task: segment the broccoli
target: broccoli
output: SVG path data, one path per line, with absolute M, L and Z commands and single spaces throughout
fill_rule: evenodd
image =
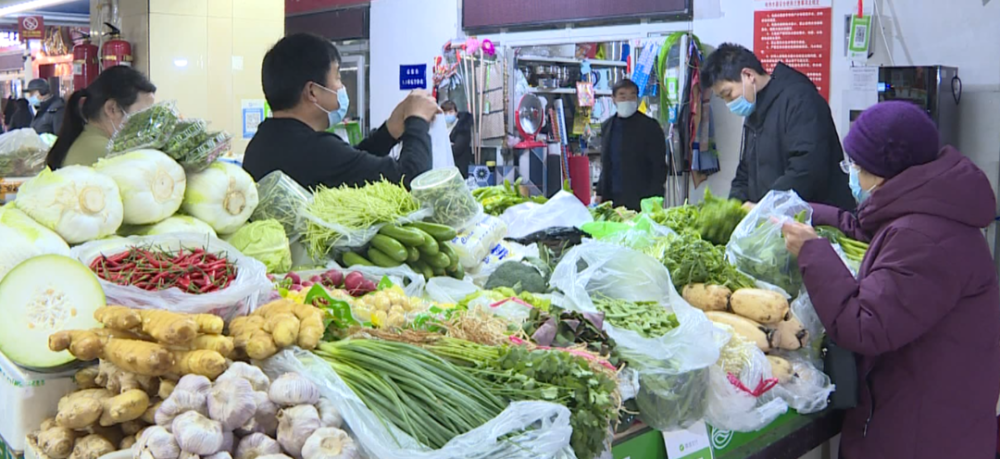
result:
M 544 293 L 548 290 L 546 281 L 544 277 L 535 267 L 515 261 L 509 261 L 501 264 L 488 278 L 485 288 L 491 290 L 504 287 L 511 288 L 518 292 Z

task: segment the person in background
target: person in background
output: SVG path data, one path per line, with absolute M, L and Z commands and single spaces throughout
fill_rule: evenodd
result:
M 128 115 L 153 106 L 156 87 L 140 72 L 128 66 L 116 66 L 105 70 L 88 86 L 84 89 L 76 91 L 70 97 L 61 130 L 55 143 L 50 150 L 47 157 L 47 166 L 53 170 L 70 165 L 80 165 L 91 166 L 106 155 L 110 139 L 123 123 Z
M 1000 390 L 1000 291 L 996 269 L 982 229 L 993 222 L 997 203 L 985 173 L 950 145 L 939 150 L 939 134 L 932 120 L 917 106 L 905 101 L 882 102 L 865 111 L 853 125 L 843 144 L 848 157 L 842 164 L 858 206 L 857 216 L 832 206 L 813 204 L 812 224 L 836 226 L 851 238 L 871 242 L 857 277 L 852 274 L 828 241 L 818 237 L 812 226 L 791 222 L 782 227 L 788 250 L 797 257 L 807 291 L 830 340 L 856 354 L 860 389 L 859 405 L 846 413 L 840 448 L 841 459 L 906 458 L 910 459 L 989 458 L 995 454 L 997 423 L 995 411 Z
M 459 170 L 464 178 L 468 178 L 469 172 L 469 167 L 473 162 L 473 156 L 471 144 L 472 140 L 473 118 L 471 113 L 465 112 L 459 112 L 455 103 L 449 100 L 441 104 L 441 108 L 445 117 L 447 123 L 455 165 Z
M 739 45 L 725 43 L 705 59 L 700 75 L 701 84 L 726 102 L 731 112 L 744 118 L 739 164 L 730 188 L 730 197 L 749 203 L 756 203 L 771 190 L 794 190 L 803 200 L 836 206 L 847 211 L 855 206 L 845 178 L 838 170 L 838 164 L 844 156 L 829 106 L 807 76 L 779 62 L 771 75 L 767 74 L 758 58 L 749 50 Z
M 602 168 L 597 191 L 601 199 L 636 211 L 640 210 L 640 201 L 645 198 L 664 195 L 667 171 L 666 158 L 666 142 L 664 132 L 657 121 L 638 111 L 638 87 L 632 80 L 624 79 L 614 85 L 612 94 L 617 108 L 617 115 L 610 118 L 603 123 L 601 153 Z
M 52 93 L 49 83 L 45 79 L 32 79 L 27 86 L 26 90 L 28 103 L 36 110 L 31 126 L 37 133 L 42 134 L 46 133 L 57 134 L 60 130 L 64 117 L 65 107 L 66 103 L 61 96 Z
M 8 131 L 19 129 L 30 128 L 34 119 L 34 115 L 27 99 L 19 98 L 10 103 L 12 110 L 7 127 Z
M 16 110 L 15 101 L 16 99 L 12 96 L 11 96 L 3 100 L 3 108 L 2 112 L 3 118 L 3 127 L 5 132 L 10 130 L 9 126 L 13 116 L 14 111 Z
M 350 101 L 346 90 L 340 80 L 340 53 L 330 41 L 317 35 L 301 33 L 284 37 L 266 53 L 262 66 L 262 80 L 265 97 L 273 111 L 273 117 L 262 122 L 246 150 L 243 166 L 257 181 L 272 171 L 280 170 L 306 188 L 313 189 L 319 186 L 336 187 L 343 184 L 358 185 L 382 179 L 404 184 L 431 168 L 432 157 L 429 124 L 438 111 L 437 102 L 424 91 L 413 91 L 397 106 L 385 124 L 355 148 L 335 134 L 325 131 L 342 120 Z M 403 142 L 398 161 L 387 155 L 398 142 Z

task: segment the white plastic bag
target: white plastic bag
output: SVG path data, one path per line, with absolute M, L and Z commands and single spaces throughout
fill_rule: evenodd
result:
M 636 251 L 611 244 L 586 240 L 565 254 L 551 276 L 550 284 L 565 294 L 565 307 L 586 312 L 598 312 L 590 297 L 596 294 L 631 301 L 657 301 L 676 315 L 679 325 L 660 338 L 646 338 L 633 331 L 618 328 L 606 321 L 604 326 L 610 337 L 614 339 L 624 358 L 639 372 L 640 388 L 637 398 L 645 422 L 658 430 L 670 430 L 686 426 L 702 418 L 708 367 L 717 361 L 722 341 L 716 335 L 722 332 L 711 324 L 703 312 L 689 305 L 674 289 L 668 271 L 659 261 Z
M 8 132 L 0 136 L 0 177 L 33 177 L 45 168 L 45 162 L 49 148 L 48 144 L 31 128 L 24 128 Z
M 732 333 L 730 328 L 730 338 L 721 351 L 720 360 L 709 369 L 709 386 L 704 419 L 715 428 L 740 432 L 751 432 L 761 429 L 786 412 L 789 405 L 772 392 L 777 381 L 773 379 L 770 363 L 765 355 L 755 344 Z
M 539 255 L 537 244 L 533 244 L 526 246 L 510 241 L 504 240 L 495 245 L 483 259 L 476 269 L 467 271 L 476 285 L 482 287 L 486 284 L 490 275 L 504 262 L 509 261 L 520 261 L 527 257 L 538 257 Z
M 431 123 L 429 131 L 432 147 L 432 169 L 451 168 L 455 167 L 453 152 L 451 145 L 450 136 L 444 116 L 436 116 Z
M 519 204 L 508 208 L 499 218 L 507 225 L 508 231 L 507 237 L 517 239 L 551 227 L 580 227 L 584 224 L 593 221 L 593 217 L 585 205 L 573 194 L 565 191 L 560 191 L 544 204 L 538 204 L 530 202 Z
M 129 286 L 123 286 L 100 280 L 109 304 L 113 304 L 143 309 L 160 309 L 186 313 L 209 313 L 218 315 L 228 320 L 235 316 L 248 314 L 269 298 L 273 286 L 267 277 L 266 268 L 261 262 L 243 255 L 234 247 L 223 241 L 203 234 L 189 233 L 172 233 L 152 236 L 137 236 L 93 241 L 71 249 L 72 256 L 87 266 L 100 255 L 112 256 L 127 250 L 131 247 L 139 247 L 176 252 L 182 248 L 190 250 L 201 248 L 210 253 L 224 253 L 228 259 L 236 264 L 237 276 L 226 289 L 204 294 L 193 294 L 184 292 L 177 288 L 159 291 L 149 291 Z
M 320 388 L 321 395 L 336 405 L 345 422 L 368 457 L 383 459 L 479 459 L 494 458 L 519 459 L 576 458 L 569 446 L 572 429 L 569 424 L 570 412 L 565 406 L 547 402 L 513 402 L 500 415 L 476 429 L 454 438 L 439 450 L 430 450 L 393 425 L 386 423 L 375 415 L 340 378 L 329 364 L 307 352 L 285 350 L 263 363 L 264 371 L 272 377 L 291 372 L 305 376 Z
M 793 220 L 808 224 L 811 222 L 812 208 L 793 191 L 777 191 L 771 190 L 739 224 L 734 231 L 726 248 L 727 261 L 741 271 L 753 278 L 780 288 L 790 297 L 797 295 L 802 285 L 802 278 L 795 258 L 786 248 L 781 229 L 784 223 Z
M 455 304 L 470 295 L 481 289 L 468 280 L 459 280 L 449 277 L 435 277 L 427 281 L 425 289 L 425 296 L 432 301 L 443 304 Z
M 826 409 L 830 395 L 835 389 L 828 375 L 818 369 L 802 357 L 795 354 L 790 354 L 783 357 L 791 363 L 793 370 L 793 376 L 790 381 L 779 385 L 772 390 L 776 396 L 780 397 L 792 408 L 801 414 L 815 413 Z

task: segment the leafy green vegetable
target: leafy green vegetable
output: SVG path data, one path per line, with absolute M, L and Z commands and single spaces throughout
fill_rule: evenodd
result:
M 292 262 L 289 241 L 281 224 L 275 220 L 264 220 L 246 224 L 231 235 L 224 239 L 245 255 L 261 261 L 267 267 L 268 273 L 285 273 L 291 269 Z
M 653 245 L 641 250 L 646 254 L 658 259 L 665 265 L 670 273 L 673 284 L 679 290 L 686 285 L 694 283 L 705 283 L 725 286 L 734 291 L 741 288 L 751 288 L 755 286 L 754 281 L 725 261 L 725 249 L 702 239 L 698 233 L 692 230 L 687 230 L 676 234 L 654 239 Z
M 508 180 L 505 181 L 503 186 L 483 187 L 473 190 L 473 195 L 478 202 L 483 206 L 484 212 L 490 215 L 497 216 L 501 215 L 507 208 L 527 202 L 532 202 L 540 204 L 544 204 L 548 200 L 544 196 L 526 197 L 521 194 L 519 188 L 522 179 L 518 178 L 513 184 Z
M 637 214 L 636 212 L 628 209 L 623 206 L 615 207 L 611 201 L 605 201 L 590 210 L 593 220 L 599 222 L 607 222 L 624 223 L 632 220 Z
M 273 219 L 281 223 L 290 240 L 297 240 L 305 230 L 306 224 L 301 215 L 301 210 L 307 207 L 312 198 L 312 194 L 294 180 L 280 171 L 274 171 L 262 177 L 258 184 L 258 205 L 251 216 L 252 221 Z
M 312 216 L 324 222 L 342 227 L 348 231 L 365 230 L 376 224 L 394 222 L 420 209 L 420 203 L 402 186 L 383 180 L 360 187 L 353 187 L 346 185 L 336 188 L 319 187 L 314 194 L 312 202 L 307 206 L 307 212 Z M 309 219 L 306 226 L 305 237 L 311 256 L 318 257 L 328 254 L 337 242 L 346 236 L 327 225 Z
M 818 235 L 840 246 L 847 258 L 847 263 L 856 273 L 859 269 L 869 247 L 869 244 L 849 238 L 842 232 L 836 228 L 828 226 L 819 226 L 815 228 Z
M 474 198 L 457 168 L 447 168 L 428 171 L 416 177 L 411 183 L 411 192 L 417 200 L 433 209 L 434 213 L 428 220 L 432 222 L 463 230 L 475 218 L 481 215 L 480 206 Z
M 544 293 L 548 291 L 547 281 L 543 275 L 536 267 L 517 261 L 506 261 L 499 265 L 495 271 L 488 277 L 485 287 L 487 289 L 494 289 L 502 287 L 510 288 L 516 291 L 525 291 L 533 293 Z
M 791 295 L 797 295 L 802 284 L 801 272 L 794 257 L 787 249 L 779 226 L 767 221 L 760 221 L 755 229 L 749 234 L 743 237 L 731 239 L 732 247 L 733 261 L 737 269 L 756 279 L 766 282 L 781 288 Z M 795 216 L 796 221 L 803 222 L 807 214 L 803 211 Z
M 706 188 L 703 201 L 699 204 L 696 218 L 694 220 L 694 224 L 703 239 L 717 245 L 724 245 L 728 243 L 733 232 L 742 219 L 746 217 L 747 212 L 739 201 L 734 199 L 725 199 L 713 196 L 710 190 Z
M 648 425 L 658 430 L 674 430 L 690 422 L 704 418 L 705 399 L 709 385 L 707 380 L 708 368 L 676 374 L 663 367 L 661 362 L 648 361 L 646 357 L 626 358 L 639 372 L 639 390 L 636 396 L 636 403 L 640 412 L 639 418 Z
M 122 126 L 113 136 L 111 142 L 111 153 L 118 153 L 140 148 L 161 149 L 172 134 L 180 118 L 172 102 L 160 102 L 146 109 L 129 115 Z

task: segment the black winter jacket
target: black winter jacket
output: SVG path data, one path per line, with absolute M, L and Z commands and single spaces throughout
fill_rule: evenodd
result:
M 839 167 L 839 163 L 845 158 L 829 107 L 812 82 L 803 74 L 780 62 L 774 69 L 770 83 L 757 94 L 756 110 L 745 119 L 740 162 L 731 186 L 730 198 L 757 203 L 770 190 L 794 190 L 804 201 L 832 205 L 847 211 L 857 207 L 848 186 L 848 177 Z
M 53 97 L 41 103 L 38 108 L 37 112 L 31 126 L 38 134 L 42 134 L 46 133 L 58 135 L 63 121 L 65 109 L 65 102 L 61 96 L 54 96 Z
M 623 206 L 636 211 L 640 210 L 640 201 L 645 198 L 664 195 L 667 172 L 666 157 L 666 141 L 664 132 L 657 121 L 638 111 L 626 120 L 613 115 L 602 124 L 601 153 L 602 168 L 597 190 L 603 201 L 612 200 L 616 206 Z M 612 123 L 624 123 L 621 148 L 621 176 L 623 181 L 621 195 L 615 196 L 612 192 L 611 175 L 611 149 Z

